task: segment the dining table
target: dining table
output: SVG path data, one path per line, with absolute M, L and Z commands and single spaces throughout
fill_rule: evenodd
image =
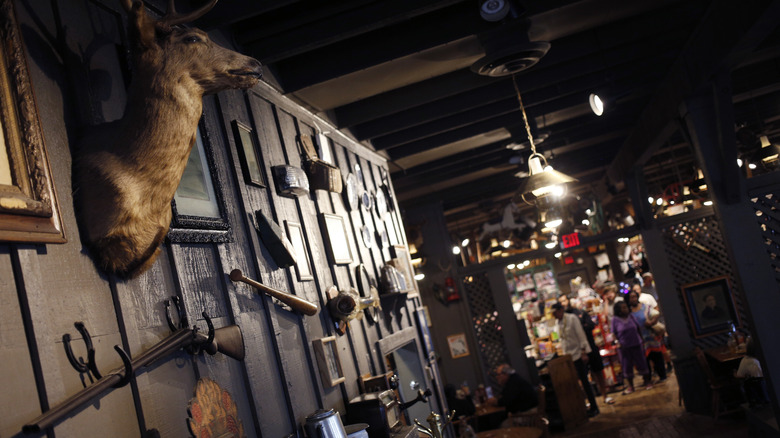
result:
M 480 432 L 476 434 L 477 438 L 540 438 L 543 433 L 542 429 L 532 427 L 528 427 L 514 426 L 516 427 L 503 428 Z
M 712 372 L 716 378 L 731 378 L 738 367 L 740 359 L 745 356 L 745 348 L 733 348 L 726 345 L 705 349 L 704 352 L 708 360 Z
M 477 431 L 485 431 L 495 429 L 501 425 L 501 424 L 507 417 L 506 409 L 502 406 L 488 405 L 484 404 L 477 407 L 474 415 L 476 418 L 476 425 Z
M 704 350 L 705 354 L 716 361 L 720 363 L 726 363 L 731 361 L 740 359 L 745 356 L 746 351 L 743 346 L 735 348 L 732 348 L 727 345 L 710 348 Z

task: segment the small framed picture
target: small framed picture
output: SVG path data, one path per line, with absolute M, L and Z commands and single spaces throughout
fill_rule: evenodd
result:
M 251 128 L 234 119 L 232 123 L 235 138 L 245 182 L 260 187 L 265 187 L 264 177 L 261 165 L 261 161 L 258 155 L 258 149 L 255 144 L 253 132 Z
M 681 286 L 685 304 L 692 330 L 695 338 L 700 338 L 729 331 L 732 323 L 736 327 L 740 327 L 741 323 L 736 308 L 727 275 L 717 277 Z
M 295 268 L 297 275 L 298 281 L 307 281 L 314 279 L 308 253 L 306 249 L 302 227 L 299 222 L 285 221 L 286 230 L 290 241 L 296 253 L 296 263 Z
M 346 380 L 343 371 L 340 361 L 335 336 L 331 336 L 312 341 L 315 355 L 320 373 L 321 378 L 325 387 L 332 387 Z
M 466 340 L 465 333 L 458 334 L 447 336 L 447 340 L 451 355 L 453 359 L 467 356 L 470 354 Z
M 353 257 L 343 217 L 334 214 L 322 213 L 321 218 L 325 232 L 330 253 L 334 264 L 348 264 L 353 261 Z

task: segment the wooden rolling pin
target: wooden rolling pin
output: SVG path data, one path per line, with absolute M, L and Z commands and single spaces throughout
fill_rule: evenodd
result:
M 238 269 L 234 269 L 229 275 L 230 279 L 235 282 L 241 281 L 260 290 L 284 303 L 288 305 L 293 309 L 309 316 L 315 315 L 318 311 L 318 306 L 311 302 L 298 297 L 292 294 L 281 291 L 264 285 L 243 275 L 242 271 Z

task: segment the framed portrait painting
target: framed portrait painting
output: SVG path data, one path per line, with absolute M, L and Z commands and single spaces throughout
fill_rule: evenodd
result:
M 681 288 L 692 331 L 696 339 L 728 331 L 733 323 L 736 328 L 741 326 L 740 320 L 733 297 L 729 281 L 726 275 L 684 285 Z

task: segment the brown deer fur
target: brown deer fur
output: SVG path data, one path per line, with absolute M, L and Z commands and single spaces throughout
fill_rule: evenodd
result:
M 261 72 L 259 61 L 213 44 L 205 33 L 197 29 L 172 29 L 170 25 L 180 23 L 170 2 L 168 15 L 158 22 L 148 16 L 141 1 L 124 0 L 123 6 L 128 11 L 134 63 L 133 78 L 129 91 L 124 116 L 119 120 L 99 126 L 74 150 L 73 177 L 75 205 L 82 240 L 98 266 L 107 272 L 126 278 L 138 275 L 152 265 L 160 251 L 159 247 L 168 231 L 171 219 L 171 202 L 181 179 L 193 144 L 202 110 L 202 96 L 228 89 L 250 88 L 258 82 Z

